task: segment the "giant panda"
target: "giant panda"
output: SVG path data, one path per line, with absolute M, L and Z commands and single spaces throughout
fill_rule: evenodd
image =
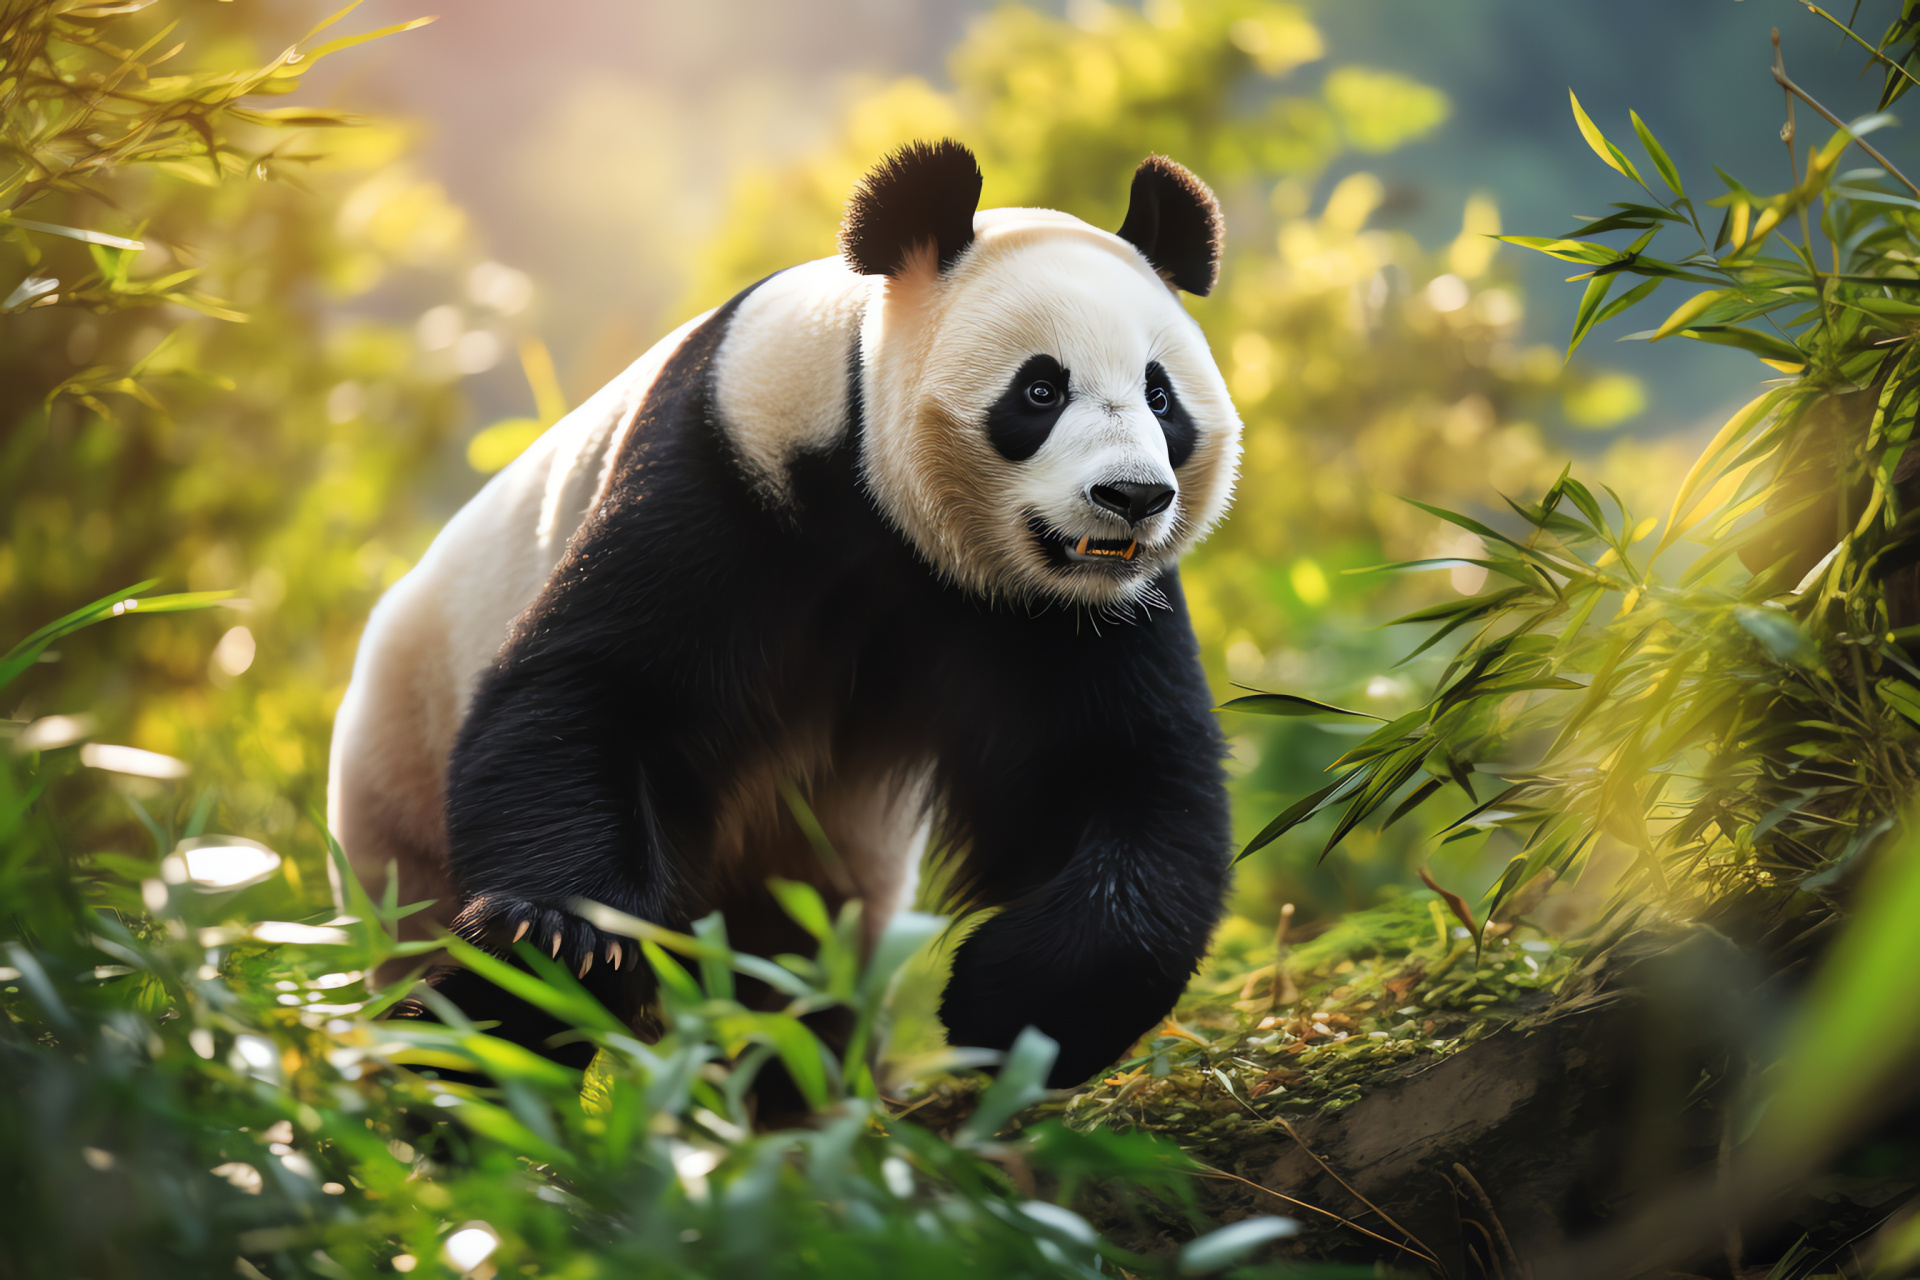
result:
M 330 820 L 357 874 L 377 889 L 395 869 L 402 901 L 437 900 L 410 928 L 422 937 L 437 923 L 496 952 L 525 937 L 566 963 L 622 1017 L 644 1019 L 651 977 L 637 953 L 567 909 L 584 897 L 675 928 L 719 907 L 735 944 L 769 954 L 802 944 L 765 889 L 770 876 L 810 880 L 833 902 L 861 897 L 869 941 L 913 895 L 924 848 L 946 851 L 947 894 L 964 908 L 997 908 L 958 947 L 940 1013 L 953 1043 L 1004 1049 L 1030 1024 L 1059 1042 L 1052 1083 L 1072 1084 L 1110 1063 L 1170 1009 L 1204 952 L 1227 886 L 1230 836 L 1219 737 L 1175 565 L 1227 508 L 1237 467 L 1240 423 L 1206 341 L 1176 293 L 1206 294 L 1217 280 L 1222 224 L 1212 192 L 1162 156 L 1141 163 L 1117 234 L 1048 209 L 976 209 L 983 180 L 973 154 L 951 140 L 899 149 L 867 175 L 849 202 L 838 256 L 779 271 L 672 333 L 486 485 L 372 612 L 331 744 Z M 825 864 L 781 797 L 795 786 L 840 855 Z

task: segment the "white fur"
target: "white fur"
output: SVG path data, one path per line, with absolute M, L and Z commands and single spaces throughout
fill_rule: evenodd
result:
M 797 453 L 827 449 L 846 428 L 849 370 L 849 337 L 877 282 L 854 272 L 838 257 L 797 266 L 762 283 L 736 310 L 716 360 L 716 403 L 732 444 L 763 494 L 780 502 L 788 496 L 788 468 Z

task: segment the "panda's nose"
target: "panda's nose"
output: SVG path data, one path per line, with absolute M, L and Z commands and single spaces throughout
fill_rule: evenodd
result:
M 1177 490 L 1168 484 L 1112 481 L 1092 486 L 1088 491 L 1088 497 L 1095 505 L 1114 513 L 1133 525 L 1170 507 Z

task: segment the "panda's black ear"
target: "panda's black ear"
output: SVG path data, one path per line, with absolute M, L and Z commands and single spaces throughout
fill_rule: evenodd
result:
M 861 274 L 894 275 L 918 246 L 931 245 L 937 251 L 940 268 L 944 271 L 973 240 L 973 220 L 982 188 L 982 176 L 972 151 L 950 138 L 934 143 L 914 142 L 891 153 L 863 179 L 852 197 L 840 233 L 840 249 L 851 266 Z
M 1153 266 L 1175 287 L 1205 297 L 1216 284 L 1223 232 L 1219 203 L 1209 188 L 1187 169 L 1168 158 L 1155 155 L 1143 160 L 1133 176 L 1128 212 L 1117 234 L 1137 247 Z

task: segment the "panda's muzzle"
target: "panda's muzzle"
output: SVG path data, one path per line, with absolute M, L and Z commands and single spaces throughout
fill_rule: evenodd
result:
M 1099 539 L 1087 534 L 1070 536 L 1051 529 L 1036 516 L 1028 519 L 1029 530 L 1046 559 L 1055 566 L 1063 568 L 1079 565 L 1098 565 L 1114 569 L 1136 568 L 1145 558 L 1145 548 L 1134 538 Z
M 1143 521 L 1166 510 L 1175 499 L 1177 491 L 1173 485 L 1157 482 L 1109 481 L 1089 487 L 1086 496 L 1093 505 L 1115 515 L 1136 527 Z

